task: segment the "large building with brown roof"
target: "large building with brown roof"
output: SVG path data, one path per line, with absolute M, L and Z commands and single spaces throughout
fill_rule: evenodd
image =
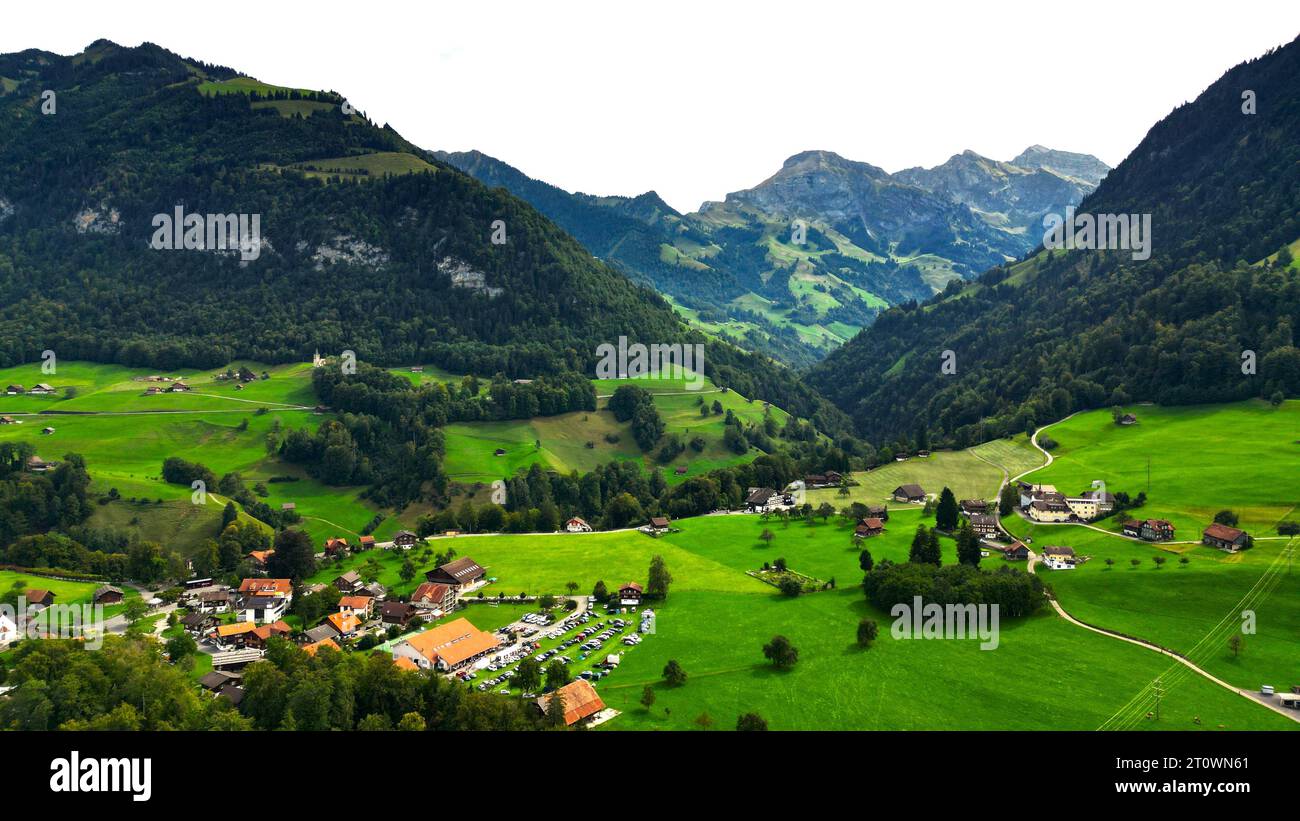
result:
M 394 658 L 403 657 L 409 658 L 422 669 L 435 669 L 446 672 L 453 671 L 471 663 L 497 648 L 501 642 L 495 635 L 481 631 L 465 618 L 458 618 L 403 640 L 393 647 Z
M 426 582 L 420 584 L 411 595 L 410 603 L 418 608 L 431 610 L 435 609 L 445 613 L 450 612 L 454 609 L 456 598 L 454 586 L 432 582 Z
M 428 582 L 453 586 L 459 590 L 480 580 L 485 576 L 485 570 L 471 558 L 465 557 L 447 563 L 427 572 L 426 577 Z
M 1237 528 L 1215 522 L 1208 526 L 1203 533 L 1203 544 L 1231 552 L 1235 552 L 1249 545 L 1251 540 L 1246 532 Z
M 587 719 L 606 708 L 593 686 L 585 679 L 577 679 L 555 691 L 560 694 L 564 708 L 564 722 L 567 727 L 581 721 Z M 536 706 L 546 714 L 554 694 L 546 694 L 536 699 Z

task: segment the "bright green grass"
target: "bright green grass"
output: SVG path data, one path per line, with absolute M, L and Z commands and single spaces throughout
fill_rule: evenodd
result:
M 758 451 L 739 456 L 723 445 L 725 410 L 730 410 L 745 423 L 761 423 L 767 412 L 782 426 L 789 415 L 775 407 L 765 408 L 763 401 L 750 401 L 733 391 L 721 392 L 706 379 L 699 391 L 686 390 L 686 379 L 613 379 L 593 381 L 599 397 L 597 412 L 571 412 L 555 416 L 497 422 L 454 423 L 445 427 L 446 449 L 445 470 L 456 482 L 488 482 L 509 476 L 536 463 L 564 472 L 586 472 L 611 461 L 637 460 L 648 470 L 660 466 L 670 484 L 754 458 Z M 634 384 L 650 391 L 665 425 L 665 434 L 678 434 L 686 444 L 697 435 L 707 440 L 700 453 L 689 448 L 672 461 L 661 466 L 652 454 L 643 454 L 635 443 L 628 423 L 618 423 L 605 408 L 613 392 L 623 384 Z M 724 413 L 700 416 L 700 400 L 710 407 L 715 400 L 722 405 Z M 606 441 L 607 434 L 619 437 L 617 442 Z M 686 474 L 677 475 L 677 467 L 686 467 Z M 506 453 L 496 457 L 498 447 Z
M 197 85 L 198 91 L 206 96 L 217 94 L 228 94 L 233 93 L 248 94 L 254 92 L 264 95 L 274 93 L 291 91 L 291 88 L 264 83 L 253 78 L 241 76 L 227 80 L 215 81 L 205 81 Z M 307 89 L 297 89 L 301 92 L 310 93 Z
M 1061 492 L 1074 493 L 1089 488 L 1093 480 L 1104 480 L 1109 491 L 1147 492 L 1147 505 L 1133 515 L 1171 520 L 1177 528 L 1177 539 L 1196 540 L 1218 510 L 1231 509 L 1239 515 L 1242 527 L 1257 536 L 1275 534 L 1277 523 L 1289 515 L 1295 519 L 1300 492 L 1300 401 L 1292 400 L 1276 408 L 1261 400 L 1225 405 L 1182 407 L 1139 406 L 1125 409 L 1137 415 L 1138 425 L 1115 426 L 1108 411 L 1086 412 L 1049 428 L 1047 434 L 1060 444 L 1053 452 L 1055 463 L 1025 478 L 1056 485 Z M 1116 531 L 1121 523 L 1117 517 L 1105 526 Z M 1146 476 L 1150 462 L 1150 485 Z
M 506 535 L 433 540 L 436 551 L 454 545 L 459 555 L 472 557 L 500 580 L 487 593 L 560 593 L 571 579 L 586 593 L 598 578 L 610 586 L 629 580 L 643 581 L 651 556 L 662 554 L 674 579 L 668 601 L 658 608 L 658 631 L 627 656 L 615 677 L 598 685 L 602 698 L 625 714 L 608 725 L 614 729 L 691 729 L 697 716 L 707 711 L 721 728 L 731 728 L 738 713 L 754 709 L 778 729 L 1096 729 L 1165 670 L 1168 662 L 1157 655 L 1074 627 L 1049 613 L 1001 625 L 1000 648 L 984 652 L 972 641 L 897 641 L 888 636 L 889 615 L 870 611 L 855 583 L 862 576 L 847 522 L 782 525 L 750 515 L 693 518 L 676 523 L 682 531 L 657 539 L 635 532 L 542 536 Z M 1159 723 L 1143 721 L 1137 726 L 1167 729 L 1284 729 L 1296 725 L 1196 677 L 1168 686 Z M 795 570 L 838 582 L 840 589 L 788 599 L 743 572 L 781 555 Z M 916 508 L 892 514 L 885 534 L 867 542 L 875 558 L 903 559 L 921 512 Z M 788 635 L 800 650 L 800 663 L 789 673 L 773 672 L 761 657 L 761 645 L 777 632 Z M 856 623 L 870 616 L 882 626 L 882 638 L 867 652 L 852 646 Z M 669 691 L 657 682 L 669 658 L 677 658 L 691 677 L 683 688 Z M 637 704 L 644 683 L 655 684 L 659 701 L 649 714 Z M 765 527 L 776 535 L 769 546 L 757 537 Z M 945 561 L 953 560 L 953 542 L 944 540 Z
M 332 177 L 339 177 L 351 179 L 377 179 L 389 175 L 399 175 L 413 173 L 434 173 L 437 169 L 426 161 L 409 153 L 385 151 L 323 159 L 315 159 L 293 164 L 285 167 L 301 170 L 309 176 L 325 179 Z M 363 171 L 359 175 L 356 170 Z
M 161 461 L 171 455 L 202 463 L 218 475 L 238 470 L 249 485 L 277 476 L 298 476 L 299 482 L 269 483 L 266 502 L 276 509 L 284 502 L 295 502 L 305 528 L 318 542 L 335 535 L 354 537 L 375 514 L 374 506 L 359 499 L 363 488 L 326 487 L 308 476 L 302 469 L 266 455 L 265 437 L 277 420 L 282 428 L 316 427 L 324 417 L 299 408 L 314 405 L 309 363 L 297 363 L 271 367 L 241 362 L 259 375 L 265 370 L 271 378 L 252 382 L 239 391 L 233 381 L 217 381 L 214 371 L 176 371 L 160 375 L 184 377 L 194 390 L 188 393 L 145 396 L 144 389 L 153 383 L 135 379 L 158 372 L 81 362 L 60 362 L 54 375 L 41 374 L 39 363 L 0 370 L 0 384 L 18 383 L 29 387 L 44 380 L 60 391 L 52 397 L 0 396 L 0 414 L 80 411 L 19 417 L 24 424 L 0 426 L 0 439 L 32 441 L 41 457 L 56 460 L 71 452 L 85 457 L 98 494 L 115 487 L 123 498 L 163 499 L 163 505 L 136 506 L 124 501 L 96 507 L 90 524 L 127 530 L 185 553 L 217 534 L 220 511 L 226 500 L 211 491 L 206 499 L 210 510 L 190 510 L 190 489 L 161 481 Z M 391 515 L 376 533 L 379 537 L 414 522 Z M 44 426 L 55 427 L 54 435 L 41 435 Z M 76 398 L 65 398 L 68 386 L 76 389 Z
M 55 594 L 55 603 L 67 605 L 91 603 L 94 591 L 103 584 L 99 582 L 76 582 L 53 579 L 7 570 L 0 570 L 0 592 L 7 592 L 18 581 L 24 581 L 28 589 L 42 589 L 49 590 Z
M 1200 545 L 1154 545 L 1103 534 L 1083 527 L 1033 525 L 1020 521 L 1016 531 L 1031 538 L 1035 551 L 1047 545 L 1067 545 L 1092 559 L 1071 571 L 1040 570 L 1068 612 L 1085 622 L 1150 640 L 1185 654 L 1212 673 L 1243 688 L 1256 690 L 1264 683 L 1286 690 L 1300 682 L 1300 612 L 1294 604 L 1300 600 L 1300 568 L 1291 569 L 1294 553 L 1285 551 L 1288 539 L 1257 540 L 1255 548 L 1234 555 Z M 1235 657 L 1228 647 L 1228 637 L 1242 629 L 1244 610 L 1255 612 L 1257 633 L 1245 636 L 1244 650 Z M 1161 568 L 1151 560 L 1157 554 L 1168 560 Z M 1188 557 L 1188 565 L 1180 565 L 1180 557 Z

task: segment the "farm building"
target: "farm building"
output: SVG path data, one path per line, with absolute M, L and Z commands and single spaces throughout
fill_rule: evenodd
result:
M 394 546 L 404 549 L 408 549 L 415 546 L 419 540 L 418 536 L 413 532 L 406 530 L 401 530 L 394 534 L 393 541 Z
M 1236 552 L 1250 545 L 1250 537 L 1246 532 L 1237 528 L 1215 522 L 1204 529 L 1202 542 L 1206 545 L 1231 552 Z
M 456 588 L 458 592 L 462 588 L 469 586 L 483 579 L 487 571 L 471 558 L 463 557 L 426 572 L 426 580 L 431 583 L 448 585 Z
M 884 529 L 884 524 L 881 519 L 873 517 L 864 518 L 855 528 L 854 539 L 862 539 L 876 536 L 882 534 Z
M 605 705 L 589 682 L 583 679 L 578 679 L 558 689 L 561 698 L 561 702 L 565 709 L 564 724 L 570 726 L 587 719 L 605 709 Z M 545 713 L 553 695 L 548 694 L 537 698 L 535 704 L 540 711 Z
M 323 552 L 327 558 L 331 558 L 340 557 L 346 555 L 349 549 L 349 544 L 345 539 L 333 537 L 326 540 Z
M 1008 545 L 985 542 L 984 544 L 992 549 L 1001 553 L 1006 560 L 1027 560 L 1029 555 L 1029 548 L 1017 539 Z
M 570 533 L 587 532 L 592 532 L 592 528 L 584 519 L 577 517 L 573 517 L 566 522 L 565 526 L 565 530 Z
M 899 502 L 914 503 L 924 503 L 926 499 L 926 493 L 920 485 L 916 484 L 904 484 L 894 489 L 892 495 L 895 500 Z
M 977 513 L 970 516 L 970 520 L 971 526 L 975 533 L 981 536 L 995 536 L 999 531 L 998 521 L 996 516 L 983 513 Z
M 968 515 L 987 513 L 988 503 L 984 500 L 966 499 L 960 501 L 961 512 Z
M 28 609 L 43 608 L 53 606 L 56 594 L 48 590 L 37 588 L 27 588 L 23 593 Z
M 94 593 L 93 600 L 95 604 L 106 605 L 121 603 L 124 597 L 123 591 L 115 587 L 106 585 L 98 588 Z
M 636 582 L 628 582 L 620 587 L 618 591 L 618 597 L 620 606 L 639 606 L 643 595 L 643 586 Z
M 1172 540 L 1175 535 L 1175 527 L 1167 520 L 1148 519 L 1138 523 L 1137 536 L 1145 541 L 1165 541 Z M 1127 536 L 1127 523 L 1126 531 Z
M 756 512 L 760 513 L 771 509 L 777 505 L 782 499 L 775 489 L 755 487 L 750 489 L 745 501 L 746 509 L 750 512 Z
M 1054 569 L 1073 569 L 1076 563 L 1075 551 L 1069 546 L 1046 546 L 1043 550 L 1045 566 Z

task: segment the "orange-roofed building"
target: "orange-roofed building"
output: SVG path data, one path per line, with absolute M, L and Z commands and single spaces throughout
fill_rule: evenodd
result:
M 242 580 L 238 592 L 243 595 L 269 596 L 292 597 L 292 583 L 290 579 L 266 579 L 248 578 Z
M 348 613 L 340 612 L 329 615 L 326 622 L 343 638 L 348 638 L 356 634 L 359 630 L 363 622 L 353 613 Z
M 268 560 L 275 553 L 274 549 L 251 551 L 246 555 L 254 565 L 259 568 L 265 568 Z
M 258 625 L 248 621 L 241 621 L 232 623 L 219 625 L 215 632 L 218 644 L 223 646 L 232 645 L 242 647 L 249 642 L 250 638 L 256 640 L 255 632 Z
M 327 638 L 320 641 L 308 644 L 303 646 L 301 650 L 314 657 L 319 649 L 326 647 L 332 648 L 336 651 L 340 650 L 339 645 L 333 639 Z
M 257 626 L 247 640 L 248 645 L 264 648 L 268 640 L 273 636 L 278 636 L 286 638 L 292 634 L 292 627 L 282 620 Z
M 557 693 L 561 694 L 565 713 L 564 720 L 567 727 L 590 717 L 606 708 L 593 686 L 585 679 L 578 679 L 560 688 Z M 546 694 L 536 699 L 536 705 L 545 713 L 554 694 Z
M 433 668 L 443 671 L 453 671 L 469 664 L 496 649 L 501 641 L 493 634 L 481 631 L 464 618 L 458 618 L 411 637 L 397 644 L 393 649 L 394 658 L 405 657 L 410 659 L 421 668 Z
M 404 656 L 398 656 L 400 657 L 395 657 L 394 662 L 398 668 L 413 671 L 417 671 L 421 669 L 416 663 L 409 658 Z

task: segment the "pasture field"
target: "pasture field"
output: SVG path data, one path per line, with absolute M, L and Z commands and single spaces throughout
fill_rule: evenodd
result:
M 509 476 L 536 463 L 561 471 L 587 472 L 610 461 L 639 461 L 646 470 L 661 467 L 670 485 L 712 470 L 748 461 L 760 453 L 752 447 L 747 455 L 737 455 L 721 443 L 726 410 L 731 410 L 744 424 L 759 424 L 768 413 L 782 426 L 789 417 L 784 411 L 746 398 L 732 391 L 723 392 L 706 379 L 700 391 L 686 391 L 686 379 L 616 379 L 593 381 L 598 395 L 597 412 L 578 411 L 549 417 L 493 422 L 456 423 L 445 426 L 446 450 L 445 469 L 450 477 L 459 482 L 488 482 Z M 686 444 L 697 435 L 707 440 L 703 451 L 688 449 L 666 464 L 657 463 L 654 452 L 642 453 L 632 437 L 629 423 L 618 423 L 607 409 L 608 398 L 621 385 L 634 384 L 654 394 L 654 403 L 665 423 L 665 436 L 676 433 Z M 709 407 L 716 399 L 723 408 L 723 413 L 700 416 L 700 401 Z M 498 448 L 506 451 L 501 457 L 494 454 Z M 678 467 L 687 468 L 684 474 L 675 473 Z M 617 442 L 609 442 L 606 437 L 617 437 Z
M 996 499 L 1004 470 L 1011 476 L 1044 462 L 1042 455 L 1029 444 L 1027 438 L 1022 434 L 1008 440 L 999 440 L 961 451 L 935 451 L 925 458 L 914 456 L 904 461 L 895 461 L 868 471 L 854 472 L 851 478 L 859 484 L 850 487 L 849 496 L 840 496 L 837 487 L 807 491 L 807 500 L 815 506 L 828 501 L 838 508 L 855 501 L 876 504 L 891 499 L 892 490 L 903 484 L 916 483 L 936 499 L 944 486 L 950 487 L 958 499 Z
M 1240 687 L 1256 690 L 1264 683 L 1285 689 L 1300 682 L 1300 575 L 1292 568 L 1300 540 L 1277 536 L 1278 521 L 1295 518 L 1300 486 L 1295 480 L 1300 463 L 1300 401 L 1274 408 L 1263 402 L 1180 408 L 1141 406 L 1128 409 L 1140 419 L 1137 425 L 1115 426 L 1108 411 L 1084 413 L 1049 428 L 1046 433 L 1059 443 L 1053 464 L 1026 477 L 1071 493 L 1088 487 L 1093 479 L 1105 480 L 1109 491 L 1147 492 L 1145 506 L 1097 521 L 1092 526 L 1035 524 L 1017 516 L 1005 517 L 1004 525 L 1040 553 L 1046 545 L 1067 545 L 1090 560 L 1070 571 L 1039 570 L 1069 613 L 1088 623 L 1150 640 L 1187 655 L 1210 672 Z M 1254 548 L 1233 555 L 1198 544 L 1203 529 L 1220 509 L 1232 509 L 1256 539 Z M 1177 528 L 1175 542 L 1151 544 L 1114 535 L 1125 518 L 1168 518 Z M 1245 633 L 1239 653 L 1229 649 L 1228 639 L 1245 627 L 1245 610 L 1254 613 L 1256 633 Z
M 890 615 L 871 610 L 857 584 L 861 574 L 849 524 L 836 520 L 786 524 L 750 515 L 705 516 L 676 522 L 679 531 L 656 539 L 635 531 L 546 536 L 526 535 L 474 536 L 430 540 L 438 553 L 450 546 L 481 563 L 497 581 L 485 594 L 562 593 L 570 580 L 585 594 L 599 578 L 611 587 L 627 580 L 643 581 L 651 557 L 661 554 L 674 578 L 668 599 L 658 607 L 657 632 L 626 657 L 615 678 L 597 685 L 603 699 L 624 714 L 607 726 L 614 729 L 694 729 L 697 716 L 706 712 L 720 728 L 731 728 L 739 712 L 757 711 L 776 729 L 1097 729 L 1164 672 L 1168 662 L 1157 655 L 1074 627 L 1047 611 L 1027 619 L 1002 622 L 999 648 L 982 652 L 977 641 L 899 641 L 889 636 Z M 1124 713 L 1125 725 L 1140 729 L 1283 729 L 1297 725 L 1196 676 L 1167 687 L 1160 722 Z M 783 556 L 794 570 L 837 582 L 838 588 L 790 599 L 744 573 Z M 876 559 L 904 560 L 921 510 L 892 512 L 886 533 L 865 543 Z M 776 672 L 763 660 L 760 646 L 777 633 L 788 635 L 800 651 L 800 663 L 790 672 Z M 882 632 L 872 649 L 860 650 L 854 644 L 855 625 L 863 617 L 875 618 Z M 691 676 L 684 687 L 672 690 L 660 684 L 661 670 L 670 657 L 678 660 Z M 650 712 L 638 705 L 643 685 L 654 685 L 658 699 Z M 953 541 L 943 540 L 945 563 L 956 560 Z M 395 572 L 401 557 L 391 554 L 380 559 Z M 765 528 L 775 535 L 769 545 L 757 537 Z M 477 624 L 473 607 L 463 614 Z
M 315 403 L 308 362 L 274 366 L 240 362 L 231 364 L 269 375 L 237 390 L 234 382 L 215 379 L 216 371 L 182 370 L 164 373 L 82 362 L 60 362 L 54 375 L 41 374 L 39 362 L 0 370 L 0 385 L 49 383 L 57 390 L 53 396 L 0 395 L 0 415 L 11 415 L 22 424 L 0 426 L 0 441 L 14 439 L 32 441 L 42 459 L 57 460 L 72 452 L 86 458 L 96 494 L 116 488 L 123 499 L 97 506 L 88 524 L 128 531 L 186 553 L 217 534 L 225 498 L 209 491 L 206 508 L 192 506 L 190 489 L 161 481 L 162 460 L 171 455 L 203 463 L 218 476 L 231 471 L 239 471 L 250 487 L 259 480 L 268 483 L 266 502 L 275 508 L 292 501 L 304 519 L 302 526 L 319 542 L 332 535 L 355 536 L 376 513 L 374 506 L 360 499 L 361 488 L 326 487 L 300 469 L 266 453 L 266 436 L 278 422 L 282 429 L 317 426 L 323 418 L 307 410 Z M 184 378 L 192 392 L 146 396 L 148 385 L 168 385 L 136 379 L 152 374 Z M 376 533 L 378 538 L 412 523 L 391 515 Z M 271 477 L 293 477 L 296 481 L 270 482 Z M 48 436 L 41 432 L 46 425 L 56 430 Z M 132 503 L 129 499 L 148 500 L 149 504 Z
M 1300 568 L 1293 567 L 1300 539 L 1260 539 L 1251 550 L 1230 554 L 1198 544 L 1151 544 L 1109 535 L 1079 526 L 1035 525 L 1021 521 L 1013 530 L 1032 539 L 1031 547 L 1039 553 L 1046 545 L 1067 545 L 1090 560 L 1070 571 L 1038 570 L 1068 613 L 1088 623 L 1149 640 L 1188 656 L 1205 669 L 1234 685 L 1253 690 L 1267 683 L 1286 689 L 1300 681 Z M 1243 630 L 1245 610 L 1253 612 L 1255 633 L 1244 635 L 1244 644 L 1237 654 L 1230 649 L 1228 639 Z M 1152 560 L 1158 555 L 1166 560 L 1161 567 Z
M 1300 401 L 1291 400 L 1276 408 L 1259 400 L 1224 405 L 1181 407 L 1136 406 L 1123 409 L 1136 415 L 1139 423 L 1129 426 L 1115 425 L 1108 410 L 1083 413 L 1047 429 L 1047 435 L 1058 442 L 1053 464 L 1025 477 L 1027 481 L 1055 484 L 1061 492 L 1074 493 L 1090 488 L 1092 480 L 1103 480 L 1110 492 L 1147 493 L 1147 504 L 1132 514 L 1137 517 L 1169 519 L 1177 529 L 1177 539 L 1197 539 L 1218 510 L 1231 509 L 1239 515 L 1242 528 L 1257 536 L 1276 535 L 1276 524 L 1285 518 L 1300 519 L 1300 481 Z M 1117 531 L 1122 523 L 1116 516 L 1104 526 Z
M 100 582 L 82 582 L 66 581 L 7 570 L 0 570 L 0 593 L 7 592 L 18 581 L 24 582 L 28 588 L 49 590 L 55 594 L 55 603 L 68 605 L 91 603 L 94 591 L 104 583 Z

